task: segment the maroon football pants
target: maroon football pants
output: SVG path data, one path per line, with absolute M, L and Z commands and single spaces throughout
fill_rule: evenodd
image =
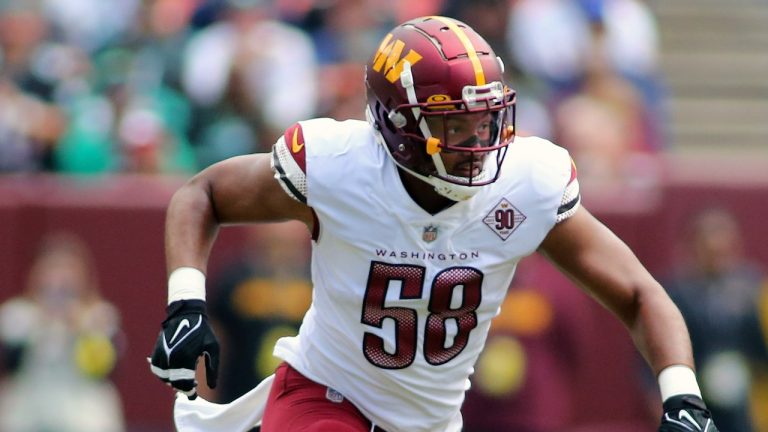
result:
M 286 363 L 282 363 L 277 369 L 273 381 L 261 427 L 261 432 L 371 432 L 371 423 L 354 405 L 334 391 L 305 377 Z M 377 427 L 374 431 L 385 432 Z

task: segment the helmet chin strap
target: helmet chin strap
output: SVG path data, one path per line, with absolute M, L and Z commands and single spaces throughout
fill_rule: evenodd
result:
M 402 170 L 422 181 L 434 187 L 435 192 L 444 197 L 454 201 L 463 201 L 469 199 L 475 195 L 480 189 L 479 187 L 465 186 L 453 183 L 431 176 L 424 176 L 400 164 L 392 154 L 382 134 L 375 126 L 375 120 L 371 111 L 370 107 L 366 107 L 366 118 L 368 122 L 372 127 L 377 142 L 384 147 L 391 160 Z
M 424 117 L 421 117 L 420 110 L 418 104 L 410 62 L 404 60 L 403 69 L 400 75 L 401 86 L 406 90 L 409 103 L 413 106 L 411 108 L 414 119 L 417 119 L 419 128 L 425 140 L 428 140 L 433 137 Z M 429 155 L 438 173 L 444 177 L 448 176 L 447 169 L 446 171 L 439 150 Z

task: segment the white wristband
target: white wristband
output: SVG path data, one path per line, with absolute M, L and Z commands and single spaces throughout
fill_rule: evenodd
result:
M 701 397 L 701 393 L 696 378 L 695 373 L 690 367 L 683 365 L 673 365 L 667 367 L 661 371 L 658 377 L 658 381 L 661 393 L 662 401 L 666 401 L 670 397 L 683 394 L 692 394 Z
M 198 269 L 190 267 L 181 267 L 176 269 L 170 274 L 168 282 L 168 304 L 180 300 L 201 300 L 205 301 L 205 275 Z

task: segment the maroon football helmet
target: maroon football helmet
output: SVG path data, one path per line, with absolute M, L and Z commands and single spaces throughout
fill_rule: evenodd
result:
M 487 185 L 498 178 L 507 147 L 514 139 L 515 92 L 503 83 L 503 64 L 485 40 L 466 24 L 451 18 L 431 16 L 414 19 L 398 26 L 387 35 L 367 65 L 365 77 L 368 103 L 367 116 L 379 139 L 399 167 L 434 186 L 437 192 L 455 201 L 470 198 L 479 189 L 475 186 Z M 444 131 L 430 130 L 429 124 L 447 124 L 451 116 L 462 116 L 486 113 L 491 114 L 490 138 L 474 145 L 443 143 L 436 136 L 445 136 Z M 481 173 L 472 177 L 452 175 L 446 171 L 440 155 L 442 151 L 465 152 L 472 157 L 473 163 L 482 163 Z M 426 121 L 430 118 L 439 117 L 442 121 Z

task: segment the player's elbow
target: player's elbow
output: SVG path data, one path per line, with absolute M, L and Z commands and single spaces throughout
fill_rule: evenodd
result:
M 209 223 L 215 224 L 219 223 L 212 194 L 212 185 L 210 180 L 204 172 L 196 175 L 191 178 L 174 193 L 168 207 L 167 218 L 169 222 L 175 218 L 188 218 L 195 215 Z
M 628 275 L 622 282 L 622 288 L 619 290 L 624 294 L 617 298 L 617 302 L 613 304 L 611 308 L 625 326 L 631 329 L 636 327 L 641 316 L 648 312 L 651 312 L 664 298 L 668 299 L 666 294 L 661 285 L 648 275 L 639 274 L 641 275 Z
M 630 295 L 621 317 L 622 320 L 629 329 L 635 329 L 643 325 L 642 321 L 647 318 L 657 319 L 666 315 L 668 310 L 676 308 L 664 289 L 657 281 L 649 276 L 639 279 L 633 283 L 630 289 Z

